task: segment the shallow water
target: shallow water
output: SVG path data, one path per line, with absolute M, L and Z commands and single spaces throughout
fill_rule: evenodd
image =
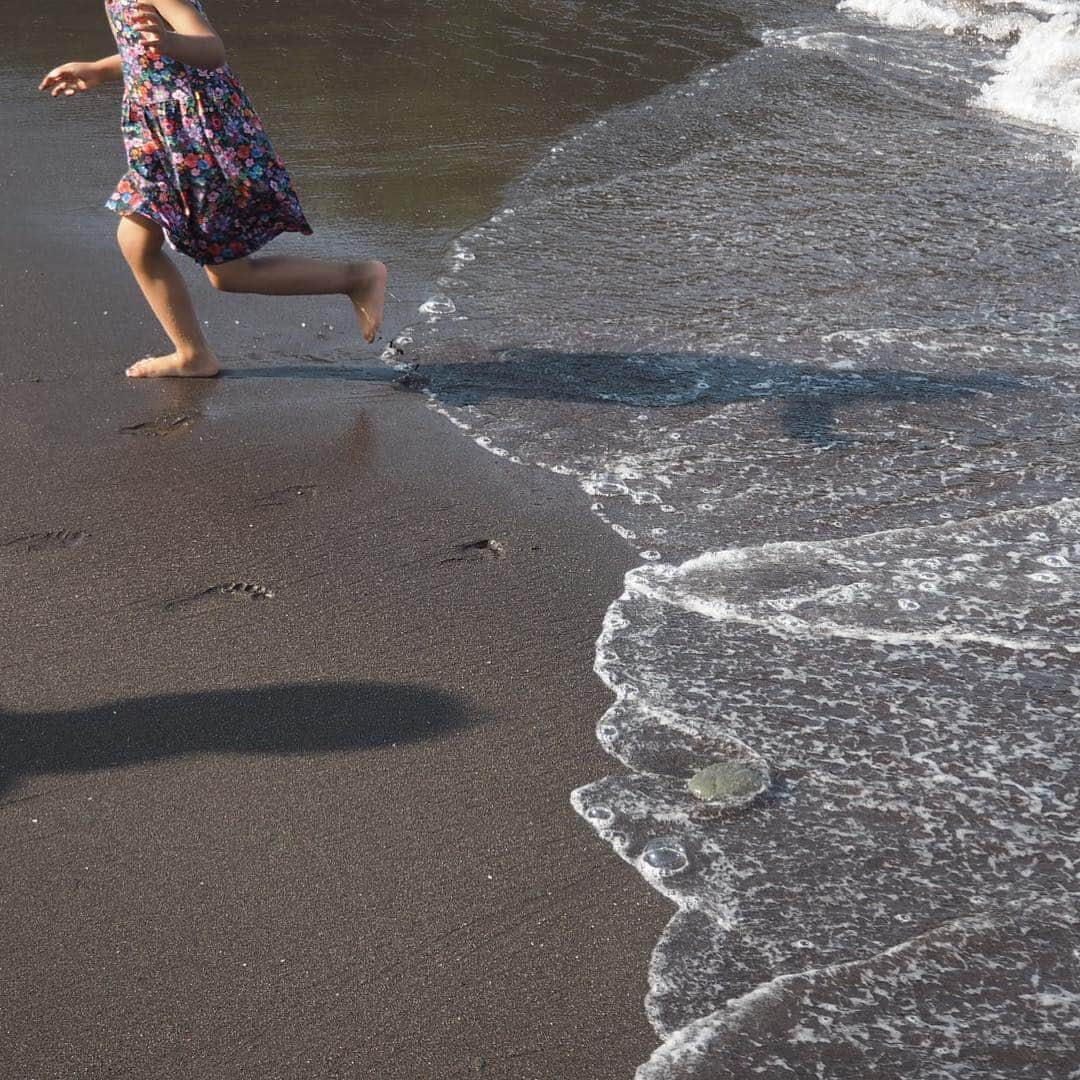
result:
M 1047 58 L 1073 55 L 1075 17 L 1038 8 L 879 8 L 895 26 L 867 18 L 850 8 L 738 11 L 763 45 L 569 132 L 511 189 L 497 214 L 457 237 L 435 291 L 391 362 L 419 361 L 431 402 L 488 450 L 572 476 L 645 561 L 607 614 L 596 665 L 618 699 L 598 725 L 599 740 L 628 769 L 575 792 L 574 805 L 606 841 L 679 909 L 653 956 L 648 1014 L 665 1042 L 641 1078 L 756 1074 L 1021 1077 L 1072 1077 L 1080 1008 L 1076 914 L 1077 652 L 1078 289 L 1071 84 Z M 687 785 L 699 770 L 725 761 L 762 781 L 705 803 Z

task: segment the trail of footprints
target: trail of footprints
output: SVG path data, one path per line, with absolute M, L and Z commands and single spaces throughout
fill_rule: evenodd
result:
M 227 581 L 210 586 L 196 593 L 164 601 L 162 608 L 168 612 L 208 610 L 226 604 L 262 603 L 275 598 L 273 590 L 259 583 L 243 581 Z M 88 539 L 89 533 L 76 529 L 58 530 L 24 534 L 0 542 L 0 551 L 18 554 L 64 551 L 78 547 Z M 467 562 L 485 561 L 500 558 L 507 552 L 505 542 L 486 537 L 455 544 L 453 554 L 441 560 L 440 565 Z M 319 487 L 314 485 L 291 485 L 259 495 L 254 505 L 260 508 L 288 506 L 309 501 L 319 493 Z

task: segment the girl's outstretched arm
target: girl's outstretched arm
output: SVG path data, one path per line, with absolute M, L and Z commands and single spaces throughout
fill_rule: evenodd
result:
M 52 97 L 69 96 L 91 89 L 105 82 L 122 80 L 121 58 L 118 53 L 94 62 L 71 62 L 55 68 L 46 75 L 39 86 L 39 90 L 49 90 Z
M 223 43 L 204 16 L 186 0 L 154 0 L 137 4 L 137 13 L 132 20 L 132 26 L 141 33 L 144 44 L 150 49 L 175 59 L 188 66 L 211 70 L 223 66 L 227 60 Z

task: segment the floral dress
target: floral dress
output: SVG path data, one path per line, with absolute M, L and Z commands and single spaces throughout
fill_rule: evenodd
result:
M 148 51 L 130 24 L 139 0 L 106 0 L 106 10 L 121 55 L 124 79 L 122 129 L 130 167 L 105 206 L 121 214 L 139 213 L 161 225 L 172 246 L 202 265 L 221 263 L 248 255 L 284 231 L 312 233 L 284 165 L 275 152 L 245 92 L 227 66 L 212 70 L 190 67 L 174 59 Z M 186 0 L 202 14 L 201 0 Z

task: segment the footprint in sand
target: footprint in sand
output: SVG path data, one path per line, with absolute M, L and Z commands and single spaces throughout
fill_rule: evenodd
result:
M 488 538 L 483 538 L 455 545 L 455 554 L 439 561 L 441 565 L 452 563 L 493 559 L 502 557 L 506 551 L 506 545 L 500 540 Z
M 264 508 L 285 507 L 304 504 L 314 498 L 319 493 L 320 487 L 313 485 L 292 485 L 264 493 L 258 496 L 254 504 L 256 508 Z
M 151 437 L 166 437 L 181 434 L 189 430 L 194 424 L 198 416 L 191 414 L 169 414 L 157 417 L 152 420 L 130 425 L 123 426 L 120 430 L 133 434 Z
M 83 543 L 89 535 L 81 530 L 62 530 L 25 534 L 3 542 L 0 546 L 3 550 L 21 554 L 28 554 L 42 552 L 60 551 L 76 547 Z
M 237 581 L 214 585 L 196 594 L 167 601 L 163 606 L 165 611 L 192 610 L 216 606 L 226 603 L 257 603 L 272 599 L 274 594 L 270 589 L 255 583 Z

